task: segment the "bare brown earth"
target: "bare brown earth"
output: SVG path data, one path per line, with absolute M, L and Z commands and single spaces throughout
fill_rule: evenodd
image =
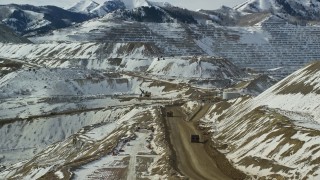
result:
M 218 179 L 216 180 L 232 179 L 223 173 L 218 167 L 216 162 L 210 155 L 206 150 L 205 146 L 205 142 L 200 138 L 200 143 L 191 143 L 190 138 L 191 134 L 201 134 L 194 126 L 194 122 L 190 121 L 190 122 L 185 121 L 186 115 L 182 112 L 180 107 L 173 107 L 167 107 L 166 111 L 173 111 L 175 117 L 168 117 L 167 119 L 169 127 L 171 143 L 172 143 L 175 153 L 177 157 L 177 166 L 180 172 L 185 176 L 190 179 L 199 180 L 211 180 Z M 196 119 L 203 116 L 205 111 L 201 111 L 195 115 L 194 119 Z

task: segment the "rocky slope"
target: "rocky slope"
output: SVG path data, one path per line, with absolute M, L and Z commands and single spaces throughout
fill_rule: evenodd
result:
M 251 79 L 243 81 L 231 87 L 230 91 L 237 91 L 242 93 L 243 94 L 249 95 L 256 96 L 262 93 L 269 88 L 275 84 L 276 84 L 277 81 L 274 79 L 266 75 L 260 75 L 256 76 Z
M 227 157 L 236 167 L 250 175 L 260 178 L 266 177 L 270 178 L 311 179 L 315 179 L 319 178 L 319 171 L 320 146 L 317 140 L 320 136 L 319 91 L 319 81 L 320 63 L 316 62 L 309 65 L 304 68 L 297 71 L 285 79 L 275 85 L 257 97 L 252 99 L 244 97 L 233 101 L 217 103 L 212 108 L 203 120 L 203 126 L 211 127 L 216 147 L 222 152 L 226 154 Z

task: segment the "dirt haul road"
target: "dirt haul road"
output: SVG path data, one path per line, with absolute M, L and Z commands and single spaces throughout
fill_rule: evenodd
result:
M 189 122 L 185 121 L 186 115 L 182 113 L 180 107 L 176 107 L 167 107 L 166 110 L 168 111 L 172 111 L 175 117 L 168 117 L 167 119 L 169 127 L 170 135 L 171 142 L 176 153 L 178 166 L 179 169 L 183 175 L 191 179 L 196 180 L 218 180 L 231 179 L 221 172 L 217 166 L 215 161 L 210 157 L 206 151 L 203 143 L 192 143 L 190 140 L 191 134 L 200 134 L 194 127 L 193 122 Z M 202 117 L 207 110 L 203 109 L 192 119 L 196 119 Z M 200 142 L 201 142 L 201 135 L 200 137 Z

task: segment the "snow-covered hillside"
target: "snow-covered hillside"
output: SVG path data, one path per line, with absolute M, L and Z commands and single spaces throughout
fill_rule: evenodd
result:
M 19 151 L 20 146 L 30 151 L 24 154 L 39 152 L 34 158 L 16 164 L 10 168 L 0 172 L 0 179 L 14 178 L 23 179 L 37 179 L 41 177 L 45 179 L 62 179 L 66 178 L 70 179 L 74 175 L 78 178 L 85 179 L 89 179 L 93 176 L 101 177 L 100 172 L 105 177 L 113 178 L 117 179 L 124 176 L 118 175 L 114 173 L 118 170 L 128 171 L 130 177 L 136 176 L 145 178 L 156 177 L 161 178 L 166 178 L 169 173 L 166 160 L 168 157 L 168 148 L 164 140 L 161 136 L 163 129 L 160 123 L 159 112 L 159 108 L 155 107 L 136 107 L 103 109 L 102 111 L 81 113 L 77 115 L 67 115 L 62 118 L 61 117 L 41 119 L 34 123 L 18 122 L 22 125 L 16 124 L 5 125 L 0 131 L 2 137 L 9 136 L 18 136 L 22 138 L 15 147 Z M 5 154 L 5 158 L 16 158 L 21 161 L 26 157 L 19 158 L 19 157 L 12 155 L 12 149 Z M 148 161 L 149 165 L 148 168 L 143 168 L 143 164 L 140 163 L 141 160 Z M 43 142 L 52 143 L 57 140 L 60 141 L 49 146 Z M 106 171 L 105 166 L 113 168 Z M 160 167 L 161 171 L 153 170 Z M 141 130 L 136 130 L 138 124 Z M 7 138 L 0 138 L 3 141 Z M 4 141 L 1 145 L 6 145 Z M 27 143 L 29 148 L 25 148 Z M 36 149 L 42 149 L 40 152 Z
M 130 10 L 136 8 L 144 6 L 149 6 L 149 2 L 145 0 L 108 0 L 103 3 L 100 4 L 94 1 L 90 0 L 82 0 L 80 1 L 70 8 L 67 10 L 69 10 L 73 12 L 85 13 L 83 14 L 93 15 L 101 17 L 107 14 L 115 11 L 121 9 L 123 10 L 126 9 Z
M 320 146 L 319 142 L 320 134 L 320 108 L 319 104 L 320 100 L 319 90 L 320 76 L 320 63 L 316 62 L 309 65 L 304 68 L 297 71 L 272 87 L 257 97 L 252 99 L 244 97 L 228 102 L 221 102 L 214 105 L 202 122 L 204 126 L 211 127 L 216 145 L 237 168 L 251 175 L 259 177 L 299 179 L 318 179 L 320 172 L 319 164 L 320 152 Z
M 277 82 L 276 80 L 266 75 L 260 75 L 258 76 L 248 80 L 246 80 L 237 84 L 229 89 L 232 91 L 236 91 L 241 92 L 241 94 L 256 96 L 260 94 L 272 86 Z
M 145 0 L 107 0 L 100 4 L 90 0 L 82 0 L 68 10 L 50 6 L 38 7 L 27 5 L 0 5 L 0 20 L 29 38 L 32 43 L 15 35 L 0 25 L 0 179 L 141 179 L 210 179 L 217 171 L 217 177 L 236 176 L 257 179 L 320 179 L 320 62 L 311 63 L 276 84 L 274 79 L 280 79 L 316 59 L 320 59 L 320 29 L 317 25 L 320 15 L 320 3 L 315 0 L 294 1 L 290 0 L 250 0 L 234 9 L 224 7 L 215 11 L 192 11 L 165 3 L 156 3 Z M 228 91 L 238 91 L 244 96 L 228 101 L 219 96 Z M 200 135 L 199 144 L 190 143 L 190 133 Z M 216 166 L 207 166 L 206 160 Z M 191 142 L 198 141 L 192 137 Z
M 274 9 L 274 10 L 278 9 L 277 6 L 276 1 L 274 0 L 248 0 L 246 2 L 235 7 L 236 10 L 248 12 L 257 12 L 270 11 Z
M 267 13 L 260 16 L 250 15 L 251 26 L 247 27 L 227 27 L 210 25 L 206 26 L 200 25 L 191 25 L 176 23 L 147 23 L 123 21 L 113 22 L 114 17 L 110 17 L 106 16 L 102 18 L 92 20 L 76 26 L 53 32 L 44 36 L 31 38 L 33 42 L 76 41 L 103 41 L 112 43 L 117 42 L 123 43 L 130 42 L 145 42 L 155 44 L 165 56 L 212 55 L 225 58 L 241 68 L 250 68 L 262 73 L 266 72 L 270 75 L 276 78 L 282 78 L 300 68 L 304 65 L 315 59 L 320 59 L 319 48 L 317 45 L 320 41 L 317 35 L 320 30 L 319 26 L 298 26 L 289 24 L 284 20 L 276 16 Z M 275 70 L 273 71 L 267 71 L 271 69 Z
M 225 59 L 210 57 L 167 57 L 165 58 L 159 58 L 158 60 L 154 60 L 148 69 L 147 72 L 154 75 L 158 75 L 168 77 L 194 78 L 215 79 L 231 79 L 242 78 L 247 75 L 241 70 L 234 65 L 232 63 Z
M 248 1 L 235 7 L 235 9 L 242 12 L 251 13 L 255 13 L 268 12 L 276 14 L 286 19 L 290 20 L 289 16 L 293 17 L 299 20 L 301 19 L 306 20 L 319 20 L 320 8 L 320 1 L 310 0 L 297 1 L 291 0 L 248 0 Z
M 107 44 L 95 43 L 57 43 L 35 44 L 6 44 L 2 43 L 0 46 L 1 57 L 6 58 L 19 59 L 42 66 L 55 67 L 85 67 L 91 69 L 113 69 L 124 68 L 131 71 L 138 70 L 142 70 L 139 68 L 146 68 L 152 62 L 153 58 L 159 56 L 161 53 L 159 49 L 152 43 L 111 43 Z M 136 66 L 128 65 L 131 64 Z M 137 63 L 132 63 L 133 61 Z
M 320 62 L 318 61 L 307 66 L 295 72 L 271 88 L 266 91 L 257 98 L 257 102 L 260 102 L 259 105 L 265 105 L 271 108 L 278 109 L 285 111 L 292 112 L 301 113 L 302 117 L 305 113 L 307 119 L 306 124 L 311 123 L 310 128 L 314 128 L 320 130 L 320 108 L 319 104 L 320 100 Z M 299 119 L 294 119 L 299 121 L 300 123 Z
M 150 6 L 149 2 L 146 0 L 121 0 L 125 5 L 127 9 L 132 9 L 143 6 Z
M 93 69 L 119 71 L 131 71 L 138 72 L 145 71 L 153 75 L 162 76 L 166 79 L 169 77 L 183 77 L 184 80 L 198 78 L 215 80 L 230 81 L 241 78 L 246 77 L 246 75 L 242 70 L 226 59 L 209 56 L 202 56 L 196 57 L 188 56 L 162 57 L 163 53 L 154 43 L 118 43 L 114 44 L 84 43 L 58 43 L 50 44 L 46 44 L 0 44 L 0 50 L 2 57 L 9 57 L 26 61 L 40 66 L 53 67 L 71 67 Z
M 31 68 L 29 69 L 23 69 L 19 71 L 11 73 L 3 77 L 0 81 L 0 98 L 10 98 L 19 96 L 36 97 L 66 96 L 85 95 L 98 95 L 96 94 L 112 95 L 116 93 L 127 93 L 131 91 L 128 79 L 119 77 L 117 78 L 109 78 L 109 77 L 94 71 L 86 70 L 72 69 L 74 70 L 62 69 Z
M 125 113 L 130 106 L 136 106 L 170 102 L 174 97 L 181 96 L 190 88 L 173 84 L 168 82 L 145 80 L 138 77 L 94 70 L 89 70 L 73 68 L 43 68 L 31 67 L 25 68 L 12 72 L 1 78 L 0 83 L 0 132 L 1 136 L 0 151 L 0 160 L 3 165 L 9 165 L 29 159 L 53 143 L 64 140 L 85 126 L 103 122 L 108 118 L 112 121 L 120 114 Z M 152 98 L 139 98 L 141 93 L 141 89 L 152 93 Z
M 48 32 L 51 30 L 56 29 L 63 28 L 72 25 L 73 23 L 77 23 L 85 21 L 91 18 L 87 15 L 79 13 L 68 11 L 58 7 L 52 6 L 44 6 L 40 7 L 29 5 L 21 5 L 12 4 L 8 5 L 0 5 L 1 16 L 0 19 L 2 22 L 18 33 L 24 35 L 28 34 L 29 35 L 40 34 Z
M 89 14 L 91 14 L 101 17 L 107 14 L 120 9 L 124 9 L 126 8 L 124 3 L 120 1 L 107 1 L 103 3 L 98 5 L 98 6 L 90 11 Z
M 99 6 L 99 3 L 95 2 L 96 1 L 86 0 L 82 0 L 78 2 L 75 5 L 68 9 L 73 12 L 90 13 L 91 11 Z

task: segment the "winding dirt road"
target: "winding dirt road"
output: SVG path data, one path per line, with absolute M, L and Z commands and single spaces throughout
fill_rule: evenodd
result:
M 215 161 L 210 156 L 206 151 L 203 143 L 196 143 L 191 143 L 190 138 L 191 134 L 199 134 L 198 130 L 194 126 L 192 121 L 190 122 L 185 121 L 186 115 L 181 111 L 180 107 L 166 107 L 166 111 L 171 111 L 174 113 L 174 117 L 168 117 L 167 119 L 169 127 L 170 136 L 171 142 L 176 153 L 178 166 L 179 170 L 187 177 L 191 179 L 198 180 L 218 180 L 231 179 L 221 172 L 217 166 Z M 208 106 L 205 106 L 195 115 L 193 119 L 196 120 L 202 117 L 208 109 Z M 201 142 L 201 134 L 200 136 L 200 142 Z

